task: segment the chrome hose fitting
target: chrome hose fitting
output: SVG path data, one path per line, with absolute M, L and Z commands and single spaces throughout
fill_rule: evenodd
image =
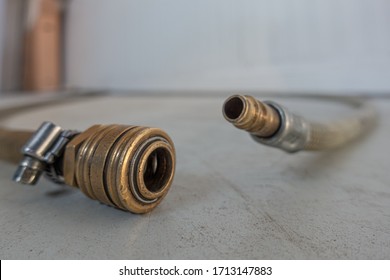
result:
M 270 137 L 260 137 L 256 135 L 251 135 L 254 140 L 262 144 L 278 148 L 290 153 L 293 153 L 304 149 L 309 141 L 310 137 L 309 124 L 301 117 L 291 113 L 287 109 L 276 103 L 271 101 L 265 101 L 264 103 L 270 107 L 278 113 L 280 121 L 278 130 Z
M 66 131 L 51 123 L 45 122 L 33 135 L 22 150 L 24 157 L 14 176 L 15 181 L 28 184 L 35 184 L 42 173 L 46 173 L 56 183 L 64 183 L 78 188 L 88 197 L 117 208 L 135 213 L 145 213 L 150 211 L 158 205 L 168 192 L 173 180 L 175 169 L 175 151 L 173 143 L 169 136 L 161 129 L 135 126 L 119 125 L 95 125 L 83 132 Z

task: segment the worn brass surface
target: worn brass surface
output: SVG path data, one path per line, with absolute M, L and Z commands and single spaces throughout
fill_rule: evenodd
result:
M 65 150 L 63 162 L 64 179 L 67 184 L 77 187 L 86 195 L 91 198 L 112 206 L 135 213 L 145 213 L 156 207 L 167 193 L 173 180 L 175 168 L 175 151 L 172 141 L 167 134 L 160 129 L 134 126 L 118 125 L 95 125 L 73 138 L 68 144 Z
M 239 129 L 242 129 L 254 135 L 261 137 L 268 137 L 274 134 L 278 129 L 280 125 L 280 119 L 278 113 L 270 106 L 257 100 L 251 96 L 233 95 L 226 100 L 223 106 L 223 114 L 226 120 L 230 122 Z

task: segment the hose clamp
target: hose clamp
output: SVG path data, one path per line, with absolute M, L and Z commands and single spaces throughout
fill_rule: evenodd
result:
M 63 154 L 66 144 L 76 135 L 80 133 L 72 130 L 63 130 L 61 127 L 50 122 L 44 122 L 36 131 L 33 135 L 23 147 L 21 152 L 24 156 L 17 169 L 14 175 L 13 180 L 19 183 L 33 185 L 37 182 L 44 172 L 49 178 L 56 183 L 63 183 L 64 181 L 60 171 L 58 170 L 57 161 Z

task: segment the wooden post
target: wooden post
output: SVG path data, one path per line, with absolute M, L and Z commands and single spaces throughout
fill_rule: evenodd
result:
M 29 0 L 28 11 L 27 26 L 25 44 L 25 60 L 24 83 L 24 90 L 40 91 L 59 90 L 61 79 L 61 44 L 60 40 L 61 28 L 61 23 L 60 4 L 58 0 Z

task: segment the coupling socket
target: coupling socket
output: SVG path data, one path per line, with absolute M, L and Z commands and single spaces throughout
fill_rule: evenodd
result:
M 226 120 L 238 128 L 249 132 L 254 140 L 262 144 L 278 148 L 291 153 L 304 149 L 309 140 L 310 134 L 308 123 L 301 117 L 293 114 L 277 103 L 270 101 L 266 101 L 262 102 L 250 96 L 234 95 L 226 100 L 223 106 L 223 114 Z
M 30 180 L 20 180 L 31 174 L 31 168 L 40 167 L 39 174 L 44 169 L 47 175 L 56 182 L 61 182 L 80 189 L 85 195 L 92 199 L 97 200 L 107 205 L 135 213 L 145 213 L 150 211 L 158 205 L 167 193 L 172 183 L 175 171 L 175 151 L 173 143 L 169 136 L 162 129 L 124 125 L 95 125 L 83 132 L 70 134 L 51 123 L 45 123 L 33 136 L 28 143 L 34 143 L 35 151 L 40 151 L 39 156 L 33 152 L 25 153 L 25 158 L 18 169 L 29 170 L 24 176 L 17 175 L 13 178 L 23 183 L 35 183 L 38 179 Z M 60 138 L 63 134 L 72 135 L 60 149 L 55 150 L 55 157 L 50 157 L 51 161 L 44 160 L 52 154 Z M 54 127 L 53 139 L 47 139 L 41 128 Z M 31 167 L 27 164 L 32 161 L 34 163 Z M 38 147 L 41 142 L 45 148 Z M 25 146 L 24 151 L 28 150 Z

